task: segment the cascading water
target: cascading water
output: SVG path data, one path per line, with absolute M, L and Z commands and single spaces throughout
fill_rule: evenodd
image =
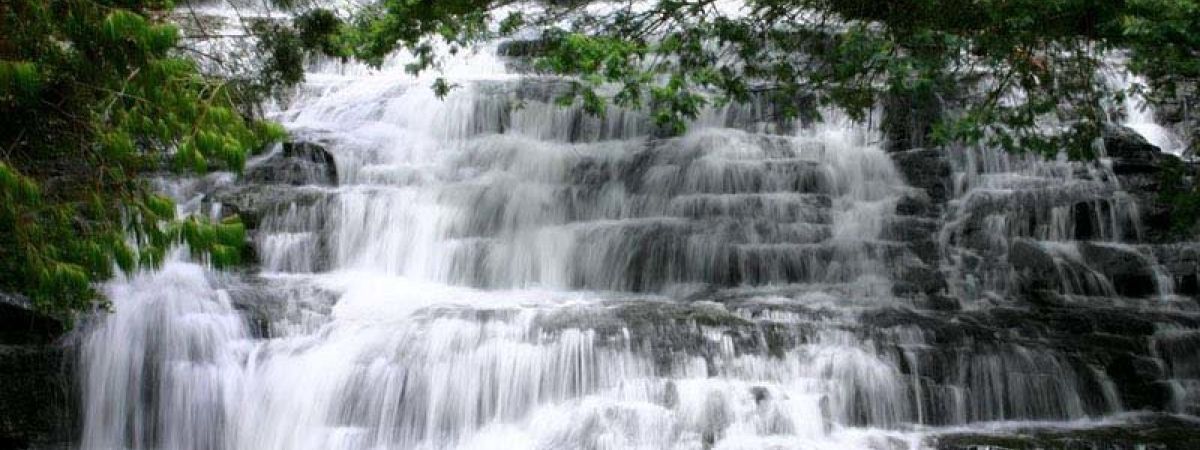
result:
M 1167 153 L 1182 156 L 1187 147 L 1186 143 L 1164 126 L 1160 125 L 1156 119 L 1154 107 L 1147 102 L 1143 95 L 1133 93 L 1125 96 L 1120 107 L 1124 114 L 1122 124 L 1136 131 L 1151 143 Z M 1109 82 L 1119 89 L 1128 91 L 1135 85 L 1144 87 L 1148 84 L 1143 77 L 1130 74 L 1123 72 L 1109 75 Z
M 1132 407 L 1107 366 L 1063 349 L 1043 330 L 993 328 L 989 321 L 1012 321 L 986 302 L 1016 291 L 1010 255 L 1027 245 L 1049 255 L 1064 295 L 1122 297 L 1126 292 L 1078 260 L 1095 245 L 1145 255 L 1120 245 L 1139 236 L 1136 206 L 1103 168 L 1017 158 L 979 150 L 954 161 L 956 180 L 945 214 L 906 212 L 928 200 L 924 190 L 910 185 L 872 131 L 845 121 L 776 125 L 750 105 L 708 112 L 681 138 L 659 138 L 647 116 L 617 109 L 599 118 L 553 104 L 562 81 L 511 74 L 489 48 L 446 69 L 459 88 L 443 101 L 394 62 L 376 73 L 340 63 L 317 67 L 279 117 L 297 137 L 324 145 L 335 164 L 235 182 L 217 176 L 202 202 L 217 216 L 236 198 L 259 209 L 254 240 L 262 272 L 243 276 L 219 275 L 177 258 L 161 270 L 115 281 L 107 289 L 116 311 L 88 325 L 82 346 L 83 449 L 648 448 L 920 448 L 936 430 L 987 430 L 1012 424 L 1099 420 Z M 1185 412 L 1196 376 L 1194 328 L 1151 326 L 1153 352 L 1174 381 L 1179 412 Z M 928 305 L 946 294 L 991 317 L 940 311 Z M 323 149 L 283 148 L 250 162 L 249 175 L 272 158 Z

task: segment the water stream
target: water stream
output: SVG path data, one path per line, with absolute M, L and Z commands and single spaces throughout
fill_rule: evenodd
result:
M 116 311 L 89 324 L 82 345 L 83 449 L 351 449 L 534 448 L 557 449 L 677 448 L 914 449 L 937 430 L 994 430 L 1021 424 L 1102 423 L 1129 409 L 1127 387 L 1113 380 L 1108 369 L 1044 331 L 992 329 L 970 311 L 1005 311 L 1017 289 L 1009 253 L 1025 243 L 1052 256 L 1063 294 L 1176 310 L 1170 279 L 1157 279 L 1158 292 L 1135 300 L 1081 257 L 1112 247 L 1156 261 L 1138 242 L 1137 207 L 1104 166 L 1035 160 L 976 149 L 949 158 L 953 183 L 945 212 L 904 213 L 925 191 L 910 185 L 873 130 L 831 115 L 817 123 L 776 124 L 752 104 L 708 112 L 682 137 L 664 138 L 640 112 L 613 110 L 599 118 L 553 104 L 562 81 L 512 73 L 490 47 L 452 62 L 445 74 L 460 87 L 444 100 L 434 98 L 428 78 L 413 79 L 394 60 L 379 71 L 331 63 L 314 66 L 306 83 L 277 115 L 297 139 L 321 144 L 335 160 L 336 184 L 313 180 L 298 186 L 252 186 L 219 176 L 175 187 L 188 213 L 223 214 L 213 186 L 268 194 L 254 237 L 261 270 L 248 274 L 214 273 L 178 255 L 161 270 L 124 278 L 105 287 Z M 1157 360 L 1170 366 L 1178 412 L 1200 403 L 1194 329 L 1151 324 Z M 967 312 L 940 312 L 929 306 L 935 297 Z M 249 172 L 282 152 L 251 160 Z

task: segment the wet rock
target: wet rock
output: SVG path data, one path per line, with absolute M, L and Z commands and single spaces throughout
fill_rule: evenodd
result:
M 764 387 L 760 386 L 756 386 L 751 388 L 751 393 L 755 400 L 756 404 L 760 405 L 766 401 L 770 400 L 770 393 L 768 389 Z
M 1174 289 L 1177 294 L 1195 297 L 1193 298 L 1200 297 L 1200 275 L 1193 273 L 1179 276 L 1176 278 L 1175 289 Z
M 1200 423 L 1192 418 L 1183 418 L 1161 415 L 1137 417 L 1129 423 L 1091 428 L 1062 428 L 1018 429 L 978 433 L 951 433 L 935 435 L 927 439 L 922 445 L 939 450 L 1026 449 L 1103 450 L 1185 450 L 1197 448 L 1197 437 L 1196 430 Z
M 23 297 L 0 293 L 0 448 L 26 448 L 68 441 L 67 430 L 70 426 L 70 375 L 65 364 L 65 351 L 56 341 L 64 330 L 63 325 L 56 320 L 37 313 Z
M 1059 284 L 1057 267 L 1054 257 L 1034 241 L 1027 239 L 1017 239 L 1010 244 L 1008 255 L 1008 261 L 1018 277 L 1018 288 L 1027 293 L 1043 290 L 1058 290 Z
M 933 203 L 943 203 L 947 201 L 951 191 L 951 179 L 952 167 L 945 157 L 943 151 L 939 149 L 914 149 L 894 152 L 891 155 L 901 173 L 910 185 L 924 190 Z
M 908 442 L 902 438 L 891 436 L 879 436 L 871 439 L 867 444 L 866 450 L 908 450 L 911 448 Z
M 936 210 L 929 197 L 923 190 L 918 192 L 907 194 L 903 196 L 897 201 L 896 208 L 896 214 L 904 216 L 930 216 L 935 214 Z
M 1159 379 L 1163 373 L 1157 362 L 1151 359 L 1135 355 L 1118 355 L 1106 368 L 1107 375 L 1118 385 L 1122 403 L 1129 409 L 1166 410 L 1170 402 L 1171 396 L 1170 386 L 1161 383 Z
M 762 325 L 763 338 L 766 344 L 766 350 L 768 354 L 774 357 L 781 358 L 791 349 L 803 343 L 803 339 L 791 330 L 790 327 L 784 324 L 772 323 L 766 323 Z
M 942 293 L 947 287 L 944 275 L 936 269 L 922 265 L 909 265 L 902 268 L 899 272 L 893 287 L 893 294 L 899 296 L 906 296 L 916 294 L 925 294 L 932 295 Z
M 1143 212 L 1143 221 L 1149 221 L 1152 228 L 1158 227 L 1153 222 L 1157 216 L 1164 212 L 1159 209 L 1169 206 L 1159 204 L 1157 196 L 1160 172 L 1166 161 L 1179 161 L 1177 156 L 1163 152 L 1135 131 L 1127 127 L 1116 125 L 1105 126 L 1103 136 L 1106 153 L 1112 160 L 1112 170 L 1119 178 L 1124 189 L 1131 191 L 1143 206 L 1152 210 Z
M 952 347 L 973 334 L 980 334 L 978 329 L 968 320 L 963 320 L 957 317 L 953 320 L 949 320 L 943 315 L 903 308 L 882 308 L 864 313 L 860 318 L 866 327 L 874 329 L 883 329 L 901 326 L 910 326 L 920 328 L 931 344 L 942 346 Z
M 302 187 L 256 184 L 248 184 L 225 187 L 215 192 L 208 197 L 207 201 L 211 203 L 220 203 L 223 209 L 232 214 L 238 214 L 249 229 L 256 228 L 263 218 L 269 214 L 280 209 L 289 207 L 294 204 L 302 206 L 313 205 L 329 197 L 329 192 L 318 187 Z
M 244 181 L 253 184 L 316 185 L 336 185 L 338 181 L 337 170 L 333 156 L 322 146 L 307 142 L 284 142 L 280 151 L 271 154 L 262 160 L 256 161 L 248 168 L 244 176 Z
M 938 311 L 955 311 L 961 309 L 962 306 L 958 300 L 948 295 L 933 294 L 925 297 L 922 306 L 928 309 Z
M 1132 310 L 1112 308 L 1099 308 L 1083 311 L 1077 311 L 1076 314 L 1081 314 L 1093 321 L 1096 331 L 1122 336 L 1148 336 L 1154 333 L 1156 329 L 1155 321 L 1151 317 L 1140 313 L 1136 310 Z
M 1099 238 L 1098 231 L 1099 225 L 1096 221 L 1097 214 L 1092 202 L 1079 202 L 1072 206 L 1072 213 L 1074 225 L 1072 232 L 1073 238 L 1079 240 L 1089 240 Z
M 922 263 L 933 266 L 937 266 L 941 257 L 940 253 L 939 244 L 936 240 L 942 223 L 934 219 L 901 216 L 888 221 L 881 232 L 881 238 L 884 239 L 905 242 L 908 248 Z
M 1200 353 L 1200 330 L 1191 329 L 1189 330 L 1179 330 L 1167 332 L 1155 336 L 1153 346 L 1156 354 L 1161 357 L 1165 370 L 1175 377 L 1188 378 L 1200 378 L 1200 361 L 1197 357 Z
M 702 435 L 702 439 L 706 446 L 711 446 L 721 439 L 724 435 L 727 428 L 733 424 L 735 418 L 731 415 L 731 409 L 728 405 L 729 401 L 721 391 L 711 391 L 705 401 L 703 407 L 700 418 L 700 427 Z
M 660 402 L 664 407 L 673 409 L 677 407 L 679 403 L 679 396 L 678 389 L 674 381 L 670 379 L 664 387 L 663 394 Z
M 1200 273 L 1200 243 L 1192 242 L 1182 242 L 1155 246 L 1151 247 L 1154 257 L 1167 272 L 1174 276 L 1179 277 Z
M 921 241 L 930 239 L 935 236 L 939 230 L 941 223 L 937 221 L 923 218 L 907 217 L 900 216 L 888 221 L 881 232 L 881 238 L 886 239 L 900 241 Z
M 539 324 L 545 329 L 579 328 L 595 330 L 599 333 L 624 338 L 627 332 L 633 347 L 652 349 L 652 358 L 657 370 L 668 375 L 676 368 L 679 362 L 695 356 L 703 357 L 707 360 L 721 352 L 720 343 L 709 338 L 705 331 L 718 331 L 722 336 L 727 337 L 741 350 L 753 353 L 768 351 L 761 346 L 760 329 L 756 324 L 729 311 L 721 304 L 703 301 L 690 303 L 634 301 L 611 304 L 612 309 L 599 310 L 583 315 L 576 312 L 565 313 Z
M 1152 262 L 1145 256 L 1127 247 L 1083 242 L 1078 247 L 1084 260 L 1091 267 L 1095 269 L 1110 279 L 1118 294 L 1130 297 L 1146 297 L 1154 295 L 1158 292 L 1156 279 L 1151 267 Z
M 1128 127 L 1111 124 L 1104 127 L 1103 138 L 1106 154 L 1111 158 L 1129 161 L 1154 161 L 1161 152 L 1159 148 L 1151 144 L 1147 140 L 1134 130 Z

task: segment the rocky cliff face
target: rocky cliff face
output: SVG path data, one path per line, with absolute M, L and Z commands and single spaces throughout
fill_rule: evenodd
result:
M 1018 345 L 1037 354 L 1056 355 L 1054 364 L 1066 364 L 1098 385 L 1092 389 L 1113 395 L 1122 409 L 1164 411 L 1200 414 L 1200 373 L 1193 362 L 1200 351 L 1200 306 L 1196 282 L 1200 269 L 1200 237 L 1172 230 L 1170 205 L 1158 197 L 1160 172 L 1167 161 L 1180 159 L 1160 151 L 1131 129 L 1112 124 L 1106 129 L 1104 141 L 1107 157 L 1097 162 L 1044 161 L 974 149 L 909 149 L 895 146 L 891 155 L 909 183 L 924 193 L 900 205 L 900 213 L 934 220 L 933 233 L 915 233 L 914 248 L 936 247 L 936 276 L 943 277 L 949 304 L 962 307 L 962 311 L 888 313 L 880 316 L 886 324 L 927 322 L 931 315 L 942 316 L 931 328 L 943 339 L 925 358 L 946 361 L 955 359 L 955 349 Z M 1016 447 L 1036 445 L 1030 442 L 993 442 L 975 435 L 946 438 L 944 448 L 1010 444 Z M 1121 448 L 1116 439 L 1067 437 L 1088 449 L 1106 439 Z M 954 367 L 935 363 L 921 367 L 931 381 L 939 379 L 937 367 Z M 892 143 L 914 142 L 911 127 L 901 129 Z M 1178 441 L 1162 448 L 1177 448 Z

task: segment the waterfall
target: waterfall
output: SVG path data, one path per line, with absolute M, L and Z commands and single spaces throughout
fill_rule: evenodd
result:
M 84 385 L 85 422 L 82 441 L 86 448 L 219 448 L 223 442 L 222 431 L 228 426 L 224 403 L 237 391 L 247 335 L 245 324 L 231 307 L 228 294 L 213 288 L 205 278 L 203 269 L 195 264 L 170 263 L 155 273 L 143 273 L 111 284 L 104 294 L 119 301 L 121 310 L 88 332 L 82 364 L 88 371 Z
M 1122 124 L 1134 130 L 1152 144 L 1158 147 L 1164 152 L 1181 157 L 1188 146 L 1169 129 L 1159 124 L 1154 107 L 1146 100 L 1145 96 L 1135 92 L 1124 97 L 1121 107 L 1125 114 Z M 1129 90 L 1134 86 L 1140 86 L 1144 88 L 1148 83 L 1143 77 L 1126 73 L 1121 73 L 1109 76 L 1114 79 L 1109 82 L 1121 90 Z
M 511 71 L 492 44 L 449 60 L 443 74 L 459 87 L 440 100 L 429 89 L 432 78 L 408 76 L 398 55 L 376 72 L 352 63 L 318 62 L 278 116 L 295 138 L 321 147 L 275 150 L 250 162 L 247 174 L 269 170 L 270 161 L 301 151 L 329 152 L 336 181 L 318 169 L 288 172 L 304 182 L 278 183 L 276 178 L 217 179 L 188 208 L 219 216 L 237 201 L 254 207 L 257 270 L 247 274 L 218 273 L 186 261 L 181 250 L 161 269 L 119 278 L 104 287 L 115 311 L 95 318 L 81 331 L 82 449 L 269 449 L 672 448 L 918 449 L 942 432 L 994 432 L 1009 424 L 1108 423 L 1116 413 L 1144 407 L 1102 342 L 1061 335 L 1077 326 L 1106 338 L 1132 327 L 1139 338 L 1111 342 L 1140 346 L 1173 383 L 1175 410 L 1186 414 L 1197 402 L 1194 328 L 1125 322 L 1115 311 L 1086 309 L 1103 299 L 1154 309 L 1173 296 L 1170 277 L 1154 272 L 1154 295 L 1133 291 L 1093 264 L 1100 256 L 1128 256 L 1143 267 L 1161 266 L 1141 240 L 1138 204 L 1105 166 L 1009 155 L 985 147 L 947 153 L 948 198 L 938 207 L 883 148 L 877 131 L 829 112 L 822 121 L 779 123 L 755 103 L 705 111 L 684 136 L 663 136 L 643 112 L 614 108 L 599 118 L 553 102 L 566 88 L 563 80 Z M 1047 288 L 1081 303 L 1080 311 L 1018 309 L 1012 303 L 1033 272 L 1014 262 L 1024 253 L 1053 284 Z

